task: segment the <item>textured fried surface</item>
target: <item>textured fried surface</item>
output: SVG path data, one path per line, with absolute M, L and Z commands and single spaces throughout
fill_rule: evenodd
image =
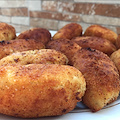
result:
M 111 59 L 115 64 L 119 72 L 120 75 L 120 49 L 118 49 L 118 50 L 112 53 L 110 57 Z
M 40 49 L 45 48 L 44 44 L 39 41 L 32 39 L 17 39 L 15 40 L 1 41 L 0 44 L 0 59 L 12 53 L 17 52 L 25 51 L 29 50 Z
M 83 48 L 88 48 L 89 47 L 103 52 L 107 54 L 107 55 L 111 55 L 115 50 L 116 52 L 116 48 L 117 49 L 115 45 L 113 44 L 108 40 L 103 38 L 90 36 L 85 36 L 87 37 L 77 37 L 72 39 L 72 41 L 76 42 L 77 44 Z
M 71 62 L 71 60 L 74 54 L 75 53 L 81 48 L 78 44 L 68 39 L 58 39 L 56 40 L 50 41 L 47 45 L 46 47 L 50 49 L 54 49 L 58 51 L 60 51 L 66 55 L 69 61 L 69 64 L 73 64 Z
M 82 34 L 82 29 L 81 25 L 80 25 L 76 23 L 71 23 L 69 24 L 68 24 L 63 27 L 59 30 L 58 31 L 53 37 L 52 39 L 55 40 L 56 39 L 63 38 L 68 39 L 72 39 L 74 37 L 81 36 Z
M 26 65 L 4 66 L 0 66 L 0 79 L 1 77 L 0 84 L 0 113 L 13 116 L 27 118 L 33 118 L 45 116 L 52 116 L 61 115 L 73 110 L 76 105 L 77 102 L 80 101 L 84 93 L 86 88 L 85 83 L 83 76 L 80 71 L 73 67 L 67 66 L 68 65 L 46 64 L 28 64 L 30 65 Z
M 60 52 L 57 51 L 52 49 L 42 49 L 40 50 L 32 50 L 20 52 L 17 52 L 5 57 L 0 60 L 0 65 L 15 64 L 25 65 L 28 64 L 67 64 L 68 62 L 68 60 L 66 56 Z
M 20 33 L 18 37 L 16 38 L 19 39 L 34 39 L 40 41 L 41 41 L 45 46 L 50 39 L 51 41 L 51 34 L 47 29 L 41 28 L 32 28 L 32 29 L 24 31 L 25 32 Z
M 90 49 L 82 49 L 77 52 L 74 56 L 73 58 L 74 64 L 74 66 L 80 70 L 84 76 L 86 81 L 86 86 L 87 86 L 85 94 L 83 98 L 83 100 L 84 104 L 88 106 L 91 110 L 95 112 L 101 109 L 106 105 L 116 100 L 119 94 L 120 86 L 119 75 L 117 69 L 109 57 L 105 54 L 97 50 L 92 49 L 88 48 Z
M 16 32 L 14 27 L 6 23 L 0 23 L 0 41 L 5 40 L 11 40 L 16 38 Z
M 84 36 L 93 36 L 100 37 L 104 38 L 108 40 L 114 44 L 116 43 L 117 35 L 116 33 L 109 29 L 105 27 L 98 25 L 91 25 L 91 26 L 87 28 L 84 34 Z

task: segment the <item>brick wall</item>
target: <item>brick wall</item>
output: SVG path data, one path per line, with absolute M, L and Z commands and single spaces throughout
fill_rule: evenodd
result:
M 90 0 L 41 0 L 0 0 L 0 22 L 5 22 L 10 24 L 14 26 L 15 27 L 17 32 L 21 32 L 32 27 L 42 27 L 51 30 L 57 30 L 59 29 L 66 24 L 72 22 L 76 22 L 80 24 L 83 28 L 84 31 L 89 25 L 94 24 L 99 24 L 106 27 L 111 29 L 117 33 L 120 34 L 120 12 L 119 14 L 120 8 L 120 1 L 118 0 Z

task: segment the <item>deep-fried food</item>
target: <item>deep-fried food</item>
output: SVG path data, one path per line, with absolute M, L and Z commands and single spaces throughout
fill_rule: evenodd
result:
M 114 44 L 116 43 L 117 35 L 116 33 L 109 29 L 105 27 L 98 25 L 92 25 L 88 27 L 85 31 L 84 36 L 94 36 L 104 38 L 108 40 Z
M 77 44 L 83 48 L 91 48 L 101 51 L 105 53 L 109 56 L 110 55 L 115 51 L 117 50 L 116 46 L 113 44 L 108 40 L 103 38 L 90 36 L 85 36 L 87 37 L 77 37 L 72 39 L 72 41 L 76 42 Z
M 67 64 L 68 62 L 68 60 L 66 56 L 60 52 L 52 49 L 43 49 L 39 50 L 32 50 L 20 52 L 17 52 L 5 57 L 0 60 L 0 65 L 16 64 L 24 65 L 29 64 Z
M 110 57 L 111 59 L 115 64 L 119 72 L 120 75 L 120 49 L 118 49 L 118 50 L 112 53 Z
M 72 39 L 74 37 L 81 36 L 82 34 L 82 29 L 81 25 L 80 25 L 76 23 L 71 23 L 69 24 L 68 24 L 63 27 L 59 30 L 58 31 L 53 37 L 52 39 L 54 40 L 57 39 L 61 38 L 68 39 Z
M 6 56 L 15 52 L 27 51 L 28 50 L 40 49 L 45 48 L 44 44 L 39 41 L 32 39 L 18 39 L 20 40 L 17 39 L 15 40 L 1 41 L 0 42 L 0 59 L 4 58 L 2 57 L 6 57 Z
M 73 64 L 71 62 L 72 56 L 73 58 L 74 53 L 76 53 L 76 51 L 77 51 L 82 48 L 76 43 L 68 39 L 58 39 L 56 40 L 50 41 L 47 45 L 46 47 L 50 49 L 54 49 L 58 51 L 60 51 L 67 56 L 68 60 L 69 60 L 69 64 Z
M 80 71 L 73 67 L 65 65 L 49 64 L 30 64 L 28 65 L 14 65 L 0 66 L 0 113 L 12 116 L 26 118 L 34 118 L 46 116 L 54 116 L 61 115 L 67 113 L 75 108 L 76 104 L 81 100 L 81 98 L 84 94 L 86 87 L 85 79 L 84 78 Z
M 41 28 L 34 28 L 27 30 L 23 32 L 18 35 L 17 39 L 34 39 L 40 41 L 45 45 L 47 44 L 47 42 L 51 40 L 51 34 L 47 29 Z
M 73 60 L 73 66 L 80 70 L 84 76 L 86 81 L 86 91 L 84 97 L 83 95 L 83 100 L 84 104 L 90 108 L 91 110 L 95 112 L 101 109 L 108 104 L 116 100 L 119 95 L 120 85 L 119 75 L 117 69 L 111 59 L 105 54 L 104 53 L 94 49 L 89 49 L 91 48 L 85 49 L 81 49 L 74 55 Z
M 0 23 L 0 41 L 1 41 L 5 40 L 3 41 L 7 40 L 11 40 L 16 38 L 16 31 L 14 27 L 13 26 L 6 23 Z

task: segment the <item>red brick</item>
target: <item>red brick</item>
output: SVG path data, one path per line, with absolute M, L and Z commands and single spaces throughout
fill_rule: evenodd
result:
M 58 12 L 70 12 L 74 10 L 75 4 L 71 2 L 58 2 Z
M 46 12 L 34 11 L 30 11 L 30 17 L 37 18 L 43 18 L 56 19 L 60 19 L 61 15 L 62 14 L 56 13 Z
M 74 3 L 74 9 L 71 11 L 70 12 L 78 13 L 83 14 L 91 14 L 91 11 L 95 10 L 94 9 L 92 6 L 95 4 L 85 3 Z
M 75 22 L 76 21 L 80 21 L 81 19 L 79 15 L 75 14 L 62 13 L 58 13 L 54 12 L 53 13 L 49 12 L 45 12 L 35 11 L 30 11 L 30 17 L 37 18 L 42 18 L 53 19 L 58 20 L 71 21 Z
M 113 17 L 120 17 L 119 10 L 120 12 L 120 5 L 118 4 L 105 4 L 89 3 L 81 3 L 65 2 L 59 2 L 55 1 L 54 4 L 50 4 L 50 1 L 47 1 L 46 8 L 44 4 L 43 6 L 42 4 L 43 10 L 49 11 L 62 12 L 60 13 L 64 12 L 75 13 L 86 15 L 99 15 Z
M 23 8 L 25 7 L 21 8 L 1 8 L 1 13 L 2 15 L 11 16 L 28 16 L 28 8 Z
M 76 15 L 74 14 L 75 15 L 71 14 L 66 13 L 62 14 L 61 20 L 68 21 L 69 21 L 73 22 L 71 21 L 76 22 L 80 22 L 81 21 L 81 17 L 77 14 Z
M 74 7 L 75 8 L 71 10 L 66 8 L 65 10 L 69 11 L 67 12 L 72 12 L 81 14 L 94 15 L 92 14 L 96 15 L 99 15 L 113 17 L 120 17 L 119 10 L 120 12 L 120 5 L 110 4 L 102 4 L 88 3 L 74 3 L 73 5 Z
M 42 5 L 42 10 L 51 11 L 57 11 L 57 6 L 58 2 L 54 1 L 43 1 L 41 7 Z
M 112 17 L 120 17 L 120 12 L 119 14 L 120 9 L 120 5 L 108 4 L 96 4 L 95 7 L 96 7 L 95 10 L 95 14 L 100 15 Z
M 48 1 L 44 1 L 42 5 L 42 10 L 56 12 L 65 13 L 63 12 L 67 13 L 65 12 L 70 13 L 74 13 L 86 15 L 98 15 L 112 17 L 120 17 L 119 10 L 120 12 L 120 5 L 118 4 L 105 4 L 89 3 L 80 3 L 66 2 Z
M 66 2 L 62 1 L 64 2 L 56 1 L 51 1 L 53 2 L 49 1 L 43 1 L 42 4 L 42 10 L 46 11 L 59 12 L 69 11 L 73 10 L 74 6 L 73 2 Z

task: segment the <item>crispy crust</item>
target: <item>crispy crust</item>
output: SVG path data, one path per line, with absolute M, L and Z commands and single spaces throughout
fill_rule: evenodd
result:
M 54 49 L 58 51 L 60 51 L 67 56 L 67 59 L 68 57 L 69 63 L 67 64 L 72 64 L 72 61 L 71 61 L 74 54 L 75 53 L 81 48 L 78 44 L 68 39 L 58 39 L 56 40 L 50 41 L 47 45 L 46 47 L 50 49 Z
M 34 39 L 40 41 L 45 45 L 49 42 L 48 41 L 52 40 L 51 39 L 51 34 L 47 29 L 41 28 L 32 28 L 32 29 L 24 31 L 25 32 L 20 33 L 18 37 L 16 38 L 19 39 Z
M 77 44 L 83 48 L 89 48 L 89 47 L 103 52 L 107 54 L 109 56 L 115 51 L 117 50 L 116 46 L 109 41 L 109 40 L 103 38 L 97 37 L 87 36 L 85 37 L 77 37 L 72 39 L 72 41 L 76 42 Z
M 27 51 L 28 50 L 40 49 L 45 48 L 44 44 L 39 41 L 32 39 L 18 39 L 20 40 L 17 39 L 15 40 L 1 41 L 0 44 L 0 59 L 2 59 L 2 58 L 15 52 Z
M 28 64 L 67 64 L 68 62 L 68 60 L 66 56 L 60 52 L 57 51 L 52 49 L 42 49 L 40 50 L 32 50 L 20 52 L 17 52 L 5 57 L 0 60 L 0 65 L 15 64 L 25 65 Z
M 120 75 L 120 49 L 118 49 L 118 50 L 112 53 L 110 57 L 111 59 L 115 64 L 119 72 Z
M 116 43 L 117 35 L 116 33 L 109 29 L 105 27 L 98 25 L 92 25 L 90 26 L 86 29 L 86 30 L 84 34 L 84 36 L 94 36 L 104 38 L 108 40 L 114 44 Z
M 1 77 L 0 84 L 0 113 L 12 116 L 26 118 L 33 118 L 47 116 L 53 116 L 65 114 L 74 109 L 74 108 L 79 100 L 80 102 L 82 95 L 83 97 L 86 87 L 85 80 L 83 76 L 80 71 L 73 67 L 65 65 L 49 64 L 31 64 L 27 65 L 18 65 L 4 66 L 0 66 L 0 79 Z
M 82 29 L 81 25 L 80 25 L 76 23 L 71 23 L 69 24 L 68 24 L 63 27 L 59 30 L 58 31 L 53 37 L 52 39 L 54 40 L 57 39 L 61 38 L 68 39 L 72 39 L 74 37 L 81 36 L 82 34 Z
M 84 104 L 88 106 L 91 110 L 95 112 L 101 109 L 106 105 L 116 100 L 119 95 L 120 86 L 119 75 L 117 69 L 114 64 L 107 55 L 97 50 L 92 49 L 88 48 L 90 49 L 82 49 L 80 50 L 74 55 L 73 60 L 74 65 L 73 66 L 80 70 L 84 76 L 86 81 L 86 86 L 87 86 L 85 94 L 83 98 L 83 100 Z
M 16 32 L 14 27 L 6 23 L 0 23 L 0 41 L 7 40 L 11 40 L 16 38 Z

